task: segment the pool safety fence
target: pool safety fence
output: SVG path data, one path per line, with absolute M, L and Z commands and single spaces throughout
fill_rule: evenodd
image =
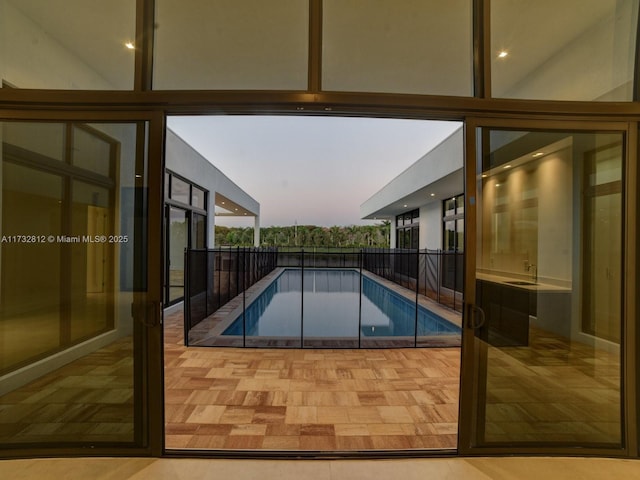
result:
M 237 248 L 189 249 L 185 251 L 186 278 L 185 313 L 185 344 L 195 346 L 277 347 L 304 348 L 355 348 L 437 346 L 459 346 L 460 334 L 450 334 L 446 328 L 424 327 L 418 324 L 423 321 L 426 302 L 435 307 L 443 305 L 445 313 L 462 312 L 463 254 L 438 251 L 399 249 L 319 248 L 280 249 L 276 248 Z M 356 333 L 345 336 L 317 336 L 305 331 L 305 317 L 310 318 L 309 294 L 310 286 L 305 284 L 305 270 L 338 269 L 355 271 L 359 274 L 356 311 L 358 326 Z M 299 284 L 286 288 L 287 292 L 298 292 L 291 298 L 288 308 L 299 321 L 293 335 L 275 335 L 255 334 L 257 323 L 256 312 L 263 312 L 273 296 L 263 294 L 285 269 L 300 270 Z M 395 291 L 382 309 L 393 317 L 397 302 L 410 302 L 415 323 L 409 336 L 404 328 L 401 334 L 379 328 L 374 336 L 368 330 L 368 320 L 366 311 L 363 325 L 363 298 L 367 301 L 367 292 L 363 290 L 363 277 L 369 277 L 386 284 L 386 289 Z M 343 289 L 344 285 L 330 289 Z
M 185 339 L 187 339 L 190 331 L 203 320 L 217 311 L 275 269 L 277 264 L 277 248 L 236 248 L 234 249 L 186 249 L 185 254 Z

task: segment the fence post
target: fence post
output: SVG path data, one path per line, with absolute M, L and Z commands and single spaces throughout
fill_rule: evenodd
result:
M 244 273 L 242 276 L 243 279 L 242 292 L 243 310 L 242 308 L 243 322 L 243 347 L 246 347 L 246 287 L 245 283 L 246 271 L 246 249 L 243 249 L 242 253 L 243 255 L 243 267 L 242 269 Z M 239 264 L 240 251 L 238 246 L 238 264 Z M 238 271 L 241 270 L 238 265 Z
M 183 322 L 184 336 L 184 342 L 185 346 L 189 347 L 189 334 L 191 323 L 191 301 L 190 294 L 191 286 L 190 282 L 189 253 L 188 248 L 185 248 L 184 255 L 184 305 L 185 317 Z M 170 280 L 169 282 L 169 293 L 170 291 Z
M 419 309 L 418 305 L 419 297 L 419 266 L 420 256 L 419 249 L 416 249 L 416 271 L 415 302 L 415 318 L 414 341 L 414 347 L 417 347 L 418 327 Z
M 304 348 L 304 248 L 301 248 L 301 319 L 300 317 L 301 323 L 301 341 L 300 348 Z
M 363 251 L 364 250 L 360 249 L 359 262 L 360 271 L 359 294 L 359 305 L 358 328 L 358 348 L 361 348 L 362 324 L 362 299 L 363 277 Z

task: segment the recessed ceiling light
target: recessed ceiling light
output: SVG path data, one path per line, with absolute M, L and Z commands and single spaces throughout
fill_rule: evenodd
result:
M 500 58 L 504 58 L 508 56 L 508 52 L 504 50 L 503 50 L 499 52 L 498 57 Z
M 220 203 L 223 205 L 226 203 L 223 201 Z
M 482 174 L 482 178 L 485 178 L 489 175 L 486 174 Z
M 235 211 L 238 211 L 238 208 L 235 208 Z
M 495 185 L 496 187 L 500 187 L 501 184 L 497 183 Z
M 409 206 L 406 204 L 404 204 L 403 207 L 406 208 Z
M 138 178 L 142 178 L 142 175 L 140 174 L 136 174 L 135 177 Z
M 126 48 L 131 50 L 135 49 L 135 47 L 133 43 L 131 42 L 126 42 L 125 45 Z
M 537 152 L 532 155 L 534 157 L 539 157 L 545 154 L 543 153 L 545 152 Z
M 508 169 L 512 167 L 510 166 L 512 165 L 508 164 L 502 167 L 505 169 Z
M 430 196 L 433 197 L 435 196 L 435 193 L 431 193 Z

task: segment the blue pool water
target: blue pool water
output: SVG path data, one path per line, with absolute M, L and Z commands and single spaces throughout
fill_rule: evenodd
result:
M 304 271 L 304 283 L 301 269 L 286 269 L 246 309 L 244 317 L 247 336 L 289 337 L 299 337 L 303 329 L 305 337 L 327 337 L 348 338 L 358 337 L 360 298 L 360 274 L 354 270 L 328 270 L 317 269 Z M 360 328 L 361 335 L 368 337 L 383 336 L 387 337 L 414 336 L 416 323 L 416 304 L 399 295 L 367 277 L 362 276 L 362 318 Z M 418 305 L 418 336 L 460 335 L 460 328 L 428 310 Z M 223 335 L 243 335 L 243 318 L 241 314 L 223 333 Z

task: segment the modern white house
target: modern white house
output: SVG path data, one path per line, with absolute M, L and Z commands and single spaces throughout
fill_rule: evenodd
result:
M 387 220 L 391 222 L 390 248 L 411 248 L 435 250 L 446 250 L 450 248 L 443 235 L 447 225 L 447 213 L 450 208 L 445 206 L 446 201 L 462 196 L 464 189 L 463 162 L 463 131 L 461 127 L 374 194 L 359 207 L 362 219 Z
M 165 172 L 165 306 L 172 305 L 182 301 L 184 294 L 184 248 L 214 248 L 215 219 L 219 216 L 254 217 L 254 243 L 257 247 L 260 242 L 260 204 L 231 180 L 208 160 L 170 129 L 166 131 Z

